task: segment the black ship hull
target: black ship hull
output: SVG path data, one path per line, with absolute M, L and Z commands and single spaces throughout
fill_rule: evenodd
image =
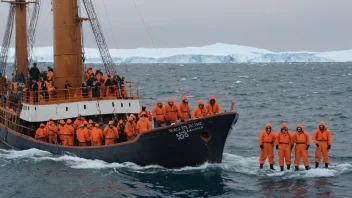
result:
M 175 168 L 189 166 L 195 166 L 200 165 L 206 162 L 215 163 L 221 163 L 222 159 L 224 146 L 228 135 L 238 120 L 238 114 L 229 112 L 203 118 L 175 125 L 155 129 L 145 133 L 140 134 L 134 141 L 107 146 L 95 147 L 71 147 L 45 143 L 35 140 L 35 139 L 11 130 L 7 129 L 0 125 L 0 141 L 9 148 L 13 149 L 24 150 L 33 148 L 42 150 L 59 155 L 71 155 L 88 159 L 97 159 L 109 162 L 116 162 L 120 163 L 127 162 L 132 162 L 142 166 L 156 164 L 168 168 Z

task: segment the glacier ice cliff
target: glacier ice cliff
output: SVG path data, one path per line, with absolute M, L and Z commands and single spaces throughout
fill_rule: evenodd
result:
M 110 52 L 114 62 L 117 63 L 136 63 L 140 64 L 157 63 L 196 63 L 200 64 L 205 63 L 267 63 L 274 62 L 278 63 L 283 62 L 347 62 L 352 61 L 352 50 L 325 52 L 281 52 L 277 53 L 262 49 L 237 45 L 233 45 L 219 43 L 200 47 L 170 48 L 159 48 L 158 50 L 151 48 L 123 49 L 111 49 Z M 53 47 L 39 47 L 34 49 L 34 59 L 39 62 L 53 62 Z M 85 51 L 86 59 L 86 63 L 102 63 L 98 49 L 94 48 L 86 48 Z M 14 58 L 14 49 L 10 49 L 8 62 L 13 62 Z

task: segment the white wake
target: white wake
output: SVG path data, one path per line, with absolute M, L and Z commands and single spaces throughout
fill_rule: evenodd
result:
M 33 163 L 37 163 L 45 161 L 50 161 L 61 162 L 73 169 L 94 169 L 98 170 L 105 169 L 125 169 L 140 173 L 176 172 L 209 171 L 216 169 L 220 169 L 227 172 L 239 173 L 251 176 L 262 177 L 272 177 L 295 178 L 327 177 L 336 177 L 340 175 L 352 172 L 352 163 L 348 162 L 340 163 L 334 163 L 330 165 L 329 169 L 320 168 L 316 169 L 305 170 L 303 165 L 300 166 L 300 171 L 293 171 L 294 168 L 292 164 L 291 170 L 286 170 L 280 173 L 278 165 L 274 166 L 277 171 L 268 170 L 268 165 L 264 165 L 264 169 L 259 170 L 258 157 L 244 157 L 232 154 L 224 153 L 222 164 L 217 164 L 205 163 L 196 167 L 186 167 L 175 169 L 167 169 L 158 165 L 140 166 L 130 162 L 122 163 L 109 163 L 99 160 L 92 160 L 71 156 L 63 155 L 65 156 L 55 156 L 48 152 L 35 149 L 31 149 L 22 151 L 10 150 L 4 150 L 0 149 L 0 159 L 5 162 L 0 166 L 5 166 L 7 160 L 17 160 L 24 159 L 28 161 L 32 160 Z

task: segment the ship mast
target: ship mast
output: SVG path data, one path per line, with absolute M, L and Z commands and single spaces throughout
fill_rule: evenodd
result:
M 81 32 L 80 19 L 78 15 L 78 4 L 77 0 L 52 0 L 53 17 L 54 37 L 53 35 L 54 43 L 54 64 L 55 82 L 55 86 L 60 89 L 64 87 L 66 80 L 69 80 L 71 84 L 74 88 L 80 87 L 83 79 L 83 71 L 82 48 Z
M 26 4 L 26 0 L 16 0 L 16 16 L 15 14 L 16 22 L 16 65 L 17 63 L 16 76 L 17 76 L 22 73 L 25 77 L 28 77 L 28 71 L 27 67 L 28 63 L 27 42 L 27 17 Z
M 15 74 L 16 78 L 19 74 L 23 73 L 24 77 L 28 77 L 28 68 L 27 70 L 28 62 L 28 58 L 27 45 L 28 47 L 27 38 L 27 4 L 32 3 L 37 3 L 37 1 L 35 0 L 3 0 L 0 2 L 6 2 L 15 5 L 15 16 L 16 38 L 16 61 L 15 59 L 16 67 L 16 72 Z M 6 59 L 5 62 L 6 64 Z

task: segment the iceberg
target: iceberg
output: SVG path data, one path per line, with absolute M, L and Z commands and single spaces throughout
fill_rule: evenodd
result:
M 210 63 L 269 63 L 273 62 L 278 63 L 303 62 L 347 62 L 352 61 L 352 50 L 324 52 L 273 52 L 268 50 L 245 46 L 216 43 L 216 44 L 199 47 L 171 48 L 161 48 L 157 49 L 151 48 L 123 49 L 110 49 L 110 53 L 115 63 L 127 63 L 146 64 L 165 63 L 186 64 L 193 63 L 197 64 Z M 53 62 L 53 46 L 41 47 L 34 48 L 34 59 L 38 62 Z M 86 63 L 94 63 L 98 64 L 102 63 L 98 48 L 85 48 Z M 8 62 L 14 62 L 14 50 L 12 47 L 9 54 Z

